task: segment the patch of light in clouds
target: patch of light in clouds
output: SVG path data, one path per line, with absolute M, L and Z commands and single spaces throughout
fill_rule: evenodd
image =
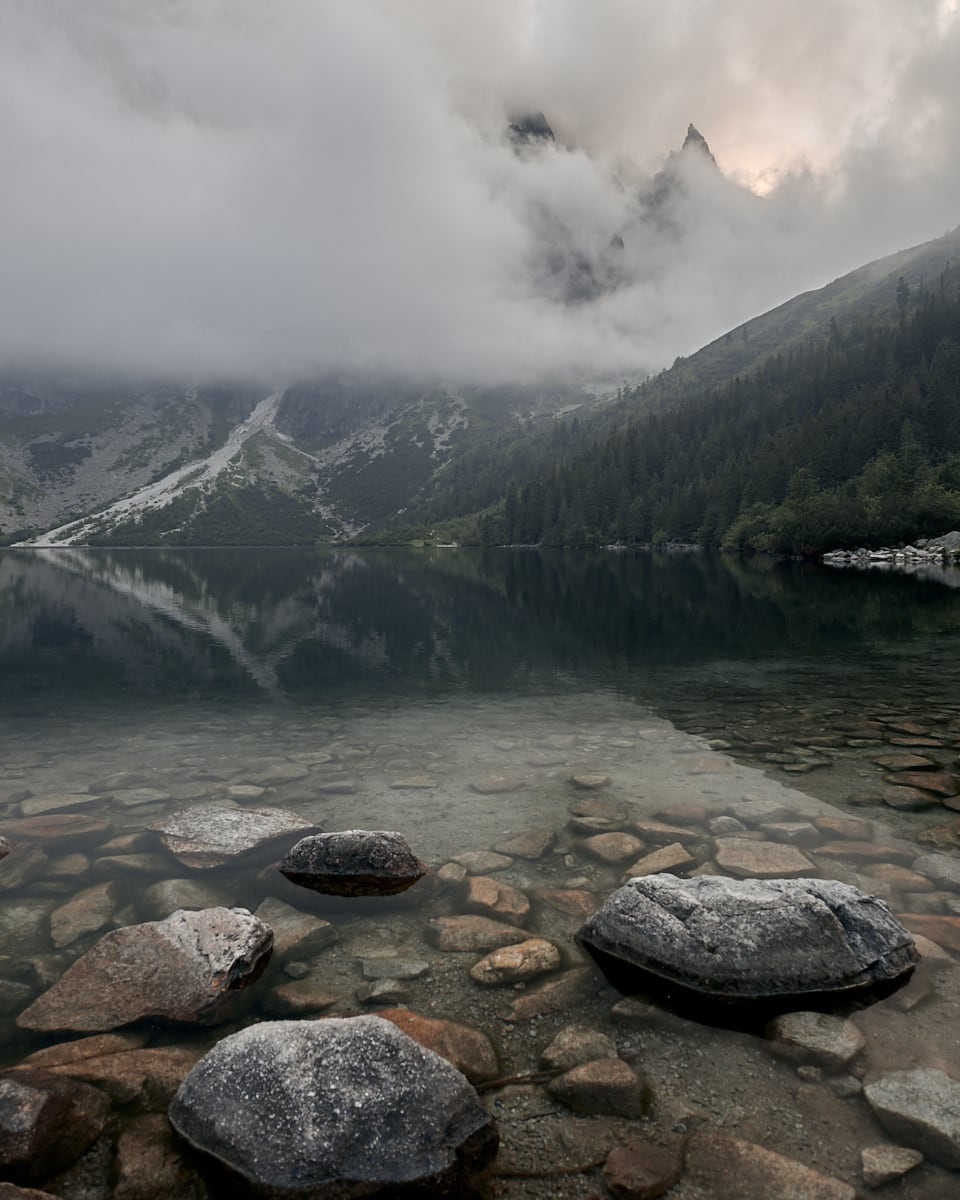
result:
M 960 220 L 960 116 L 955 101 L 960 35 L 956 0 L 813 0 L 785 7 L 762 0 L 549 0 L 270 0 L 154 0 L 149 6 L 118 0 L 15 2 L 0 7 L 0 152 L 6 171 L 0 195 L 0 362 L 113 367 L 172 374 L 295 375 L 344 366 L 502 380 L 565 367 L 612 373 L 662 365 L 749 316 L 872 258 L 944 232 Z M 703 131 L 728 179 L 680 163 L 680 181 L 653 222 L 641 199 L 691 120 Z M 504 134 L 510 117 L 543 110 L 562 144 L 517 157 Z M 570 303 L 570 272 L 584 256 L 616 276 L 617 289 Z M 626 243 L 619 258 L 608 250 L 618 233 Z

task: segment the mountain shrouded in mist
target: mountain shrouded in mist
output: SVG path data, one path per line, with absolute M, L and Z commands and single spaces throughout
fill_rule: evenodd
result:
M 756 0 L 681 0 L 667 10 L 646 0 L 544 5 L 536 0 L 352 0 L 348 5 L 287 0 L 261 5 L 231 0 L 161 0 L 146 6 L 106 0 L 47 0 L 42 4 L 7 4 L 0 13 L 0 148 L 6 172 L 0 199 L 0 364 L 6 369 L 124 371 L 136 378 L 293 380 L 333 370 L 488 383 L 539 377 L 546 370 L 617 376 L 664 365 L 757 313 L 879 255 L 939 234 L 955 224 L 960 166 L 960 118 L 954 99 L 960 24 L 954 0 L 851 0 L 772 9 Z M 717 169 L 695 135 L 664 164 L 691 119 L 705 132 Z

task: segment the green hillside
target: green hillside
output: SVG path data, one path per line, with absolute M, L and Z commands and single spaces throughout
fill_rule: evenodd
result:
M 960 249 L 958 232 L 864 268 L 815 293 L 802 296 L 719 340 L 650 383 L 628 390 L 606 425 L 554 431 L 554 458 L 520 482 L 505 476 L 500 499 L 480 513 L 465 503 L 447 530 L 462 539 L 497 544 L 636 544 L 671 540 L 795 553 L 813 553 L 831 547 L 907 540 L 960 525 L 960 272 L 949 263 Z M 437 517 L 452 518 L 455 505 L 449 495 Z

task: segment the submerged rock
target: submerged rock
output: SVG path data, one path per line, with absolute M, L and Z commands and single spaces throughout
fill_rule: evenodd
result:
M 271 845 L 281 839 L 299 836 L 318 827 L 296 814 L 283 808 L 241 808 L 225 804 L 211 804 L 187 808 L 162 819 L 150 827 L 159 837 L 164 846 L 184 865 L 196 869 L 218 867 Z
M 449 1061 L 473 1083 L 494 1078 L 499 1074 L 499 1065 L 495 1049 L 487 1035 L 478 1029 L 450 1021 L 427 1017 L 404 1008 L 382 1009 L 377 1015 L 391 1022 L 426 1049 L 430 1050 Z
M 721 1131 L 705 1128 L 690 1136 L 685 1147 L 686 1178 L 703 1189 L 714 1200 L 769 1200 L 773 1197 L 788 1197 L 805 1200 L 858 1200 L 856 1190 L 845 1182 L 822 1174 L 799 1162 L 776 1153 L 762 1146 L 729 1135 Z
M 864 1086 L 864 1093 L 878 1120 L 893 1137 L 921 1151 L 930 1158 L 950 1168 L 960 1168 L 960 1082 L 932 1067 L 919 1067 L 914 1069 L 892 1072 Z
M 865 1184 L 872 1188 L 879 1188 L 905 1175 L 923 1162 L 923 1156 L 920 1152 L 902 1147 L 883 1145 L 878 1145 L 864 1148 L 861 1153 L 861 1168 Z
M 865 1044 L 864 1035 L 852 1021 L 829 1014 L 814 1012 L 794 1012 L 781 1015 L 773 1021 L 768 1033 L 772 1040 L 771 1049 L 776 1053 L 799 1062 L 809 1062 L 829 1070 L 839 1070 L 860 1052 Z
M 640 974 L 646 984 L 654 978 L 689 995 L 716 998 L 736 1004 L 772 1000 L 785 1007 L 809 1007 L 810 998 L 887 984 L 908 975 L 920 958 L 911 937 L 882 902 L 848 885 L 824 880 L 735 880 L 704 875 L 685 881 L 669 874 L 630 879 L 581 929 L 577 938 L 615 982 Z
M 390 1022 L 373 1016 L 311 1021 L 265 1022 L 220 1040 L 185 1078 L 169 1110 L 174 1129 L 190 1144 L 244 1178 L 259 1196 L 339 1200 L 372 1195 L 468 1195 L 470 1180 L 492 1160 L 498 1145 L 496 1126 L 465 1077 L 445 1059 L 425 1049 Z
M 305 837 L 290 849 L 280 864 L 280 871 L 293 882 L 321 893 L 344 896 L 378 896 L 395 895 L 408 889 L 426 873 L 427 867 L 417 859 L 400 833 L 386 831 L 349 830 Z
M 105 1126 L 109 1102 L 103 1093 L 85 1084 L 63 1079 L 37 1068 L 8 1071 L 0 1079 L 0 1172 L 5 1178 L 24 1183 L 38 1182 L 69 1166 L 99 1135 Z
M 177 911 L 163 921 L 125 927 L 106 934 L 16 1019 L 19 1027 L 37 1031 L 105 1032 L 146 1018 L 155 1018 L 176 1023 L 209 1024 L 217 1021 L 231 994 L 253 982 L 265 966 L 272 948 L 272 931 L 244 908 L 215 908 L 195 912 Z

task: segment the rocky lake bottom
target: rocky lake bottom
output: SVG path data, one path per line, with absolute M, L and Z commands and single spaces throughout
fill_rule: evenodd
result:
M 896 1072 L 922 1066 L 960 1081 L 960 858 L 960 806 L 953 774 L 960 751 L 960 710 L 944 681 L 885 661 L 862 686 L 837 671 L 739 674 L 729 663 L 706 677 L 674 672 L 655 710 L 609 692 L 578 691 L 489 699 L 459 696 L 357 709 L 159 708 L 149 721 L 137 713 L 4 721 L 0 775 L 0 832 L 14 847 L 0 865 L 0 1023 L 4 1069 L 32 1066 L 91 1084 L 110 1098 L 102 1130 L 71 1166 L 29 1182 L 62 1200 L 138 1200 L 215 1195 L 168 1128 L 165 1109 L 186 1071 L 218 1038 L 256 1022 L 383 1013 L 450 1057 L 477 1086 L 500 1131 L 500 1148 L 484 1187 L 491 1198 L 668 1195 L 674 1200 L 891 1195 L 911 1200 L 945 1200 L 958 1194 L 960 1107 L 943 1115 L 942 1096 L 926 1097 L 931 1121 L 950 1130 L 891 1135 L 863 1088 Z M 573 938 L 585 920 L 628 876 L 665 871 L 684 876 L 836 878 L 882 898 L 916 936 L 922 960 L 907 985 L 873 1004 L 835 1011 L 836 1022 L 730 1028 L 721 1011 L 690 1016 L 661 991 L 626 996 L 615 990 Z M 150 1020 L 54 1034 L 24 1028 L 17 1017 L 110 930 L 164 919 L 175 910 L 238 906 L 261 914 L 276 936 L 270 964 L 210 1027 Z M 163 833 L 176 814 L 210 805 L 240 815 L 280 809 L 316 829 L 397 829 L 430 871 L 399 896 L 348 900 L 318 895 L 285 880 L 276 864 L 298 835 L 275 836 L 208 866 Z

